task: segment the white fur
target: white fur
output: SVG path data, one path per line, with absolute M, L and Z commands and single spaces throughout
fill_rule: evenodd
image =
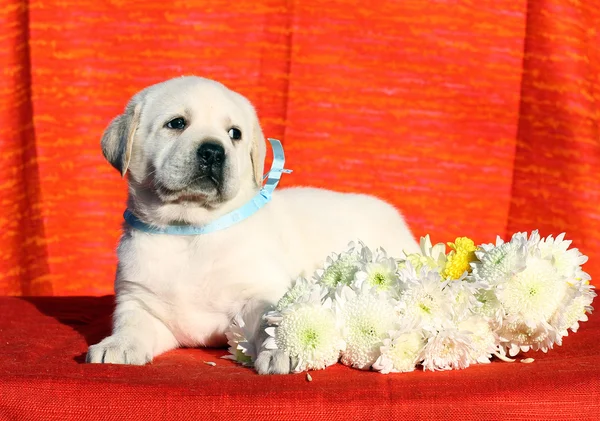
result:
M 401 216 L 391 205 L 367 195 L 338 193 L 314 188 L 290 188 L 276 191 L 271 202 L 253 216 L 227 229 L 202 236 L 151 235 L 125 226 L 118 250 L 119 263 L 115 284 L 117 299 L 112 336 L 89 348 L 87 360 L 94 363 L 144 364 L 160 353 L 177 347 L 220 346 L 225 344 L 224 332 L 233 316 L 241 311 L 259 330 L 260 316 L 267 305 L 275 303 L 284 293 L 292 280 L 301 275 L 310 277 L 331 252 L 344 250 L 349 241 L 359 239 L 373 247 L 383 246 L 392 256 L 404 251 L 417 252 L 418 246 Z M 258 124 L 250 105 L 221 85 L 201 78 L 187 77 L 150 87 L 135 103 L 142 112 L 130 162 L 130 208 L 147 222 L 162 226 L 168 221 L 183 220 L 190 223 L 205 223 L 246 202 L 257 190 L 252 172 L 251 149 L 264 140 L 259 129 L 250 127 Z M 225 203 L 163 203 L 152 194 L 152 186 L 146 183 L 148 164 L 164 148 L 173 148 L 172 133 L 142 129 L 163 113 L 167 115 L 175 103 L 185 103 L 187 108 L 203 110 L 193 118 L 203 120 L 195 135 L 202 143 L 203 131 L 209 131 L 212 137 L 222 135 L 222 116 L 212 120 L 205 117 L 207 108 L 214 114 L 230 114 L 247 132 L 253 130 L 261 135 L 226 148 L 231 159 L 237 159 L 236 169 L 226 176 L 238 178 L 231 181 Z M 262 349 L 255 368 L 262 373 L 289 373 L 289 358 Z M 255 339 L 260 350 L 262 336 L 257 334 Z M 110 150 L 104 150 L 108 159 L 115 160 Z M 223 97 L 236 98 L 237 102 L 223 101 Z

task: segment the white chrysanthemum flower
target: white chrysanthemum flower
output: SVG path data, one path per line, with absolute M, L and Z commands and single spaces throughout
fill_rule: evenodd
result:
M 278 302 L 276 308 L 279 311 L 293 304 L 310 301 L 314 302 L 318 301 L 322 301 L 328 292 L 327 288 L 325 286 L 315 283 L 314 279 L 310 280 L 300 277 L 299 277 L 288 291 Z
M 492 324 L 498 331 L 502 345 L 511 355 L 532 349 L 546 351 L 561 342 L 561 336 L 565 330 L 561 327 L 567 318 L 562 316 L 561 309 L 566 309 L 569 301 L 567 291 L 570 280 L 576 280 L 578 276 L 586 276 L 579 266 L 587 259 L 576 250 L 567 250 L 571 243 L 564 240 L 564 235 L 560 235 L 555 239 L 551 236 L 541 240 L 538 231 L 533 231 L 529 237 L 526 232 L 516 233 L 507 244 L 498 239 L 496 246 L 490 245 L 481 246 L 476 254 L 480 261 L 473 264 L 473 277 L 487 285 L 478 295 L 478 299 L 484 304 L 477 312 L 489 317 Z
M 487 318 L 492 328 L 496 329 L 501 326 L 504 315 L 504 310 L 495 292 L 496 288 L 482 288 L 477 291 L 475 295 L 480 304 L 473 309 L 475 313 L 484 317 Z
M 515 316 L 506 318 L 501 328 L 497 331 L 502 347 L 507 350 L 511 357 L 517 355 L 520 351 L 524 352 L 541 350 L 545 352 L 553 348 L 554 344 L 561 345 L 561 337 L 551 325 L 544 321 L 536 324 L 532 323 L 527 323 Z
M 527 260 L 527 265 L 524 270 L 513 275 L 503 283 L 497 291 L 497 295 L 507 315 L 517 316 L 530 324 L 548 320 L 554 313 L 564 298 L 567 285 L 563 277 L 557 271 L 550 261 L 536 257 L 532 257 Z
M 376 248 L 374 252 L 361 241 L 357 241 L 357 244 L 353 242 L 349 243 L 349 247 L 352 251 L 360 256 L 360 260 L 362 264 L 373 262 L 384 259 L 388 258 L 386 251 L 382 247 Z
M 435 331 L 444 323 L 453 318 L 451 304 L 454 299 L 452 291 L 448 290 L 444 291 L 448 281 L 442 281 L 439 272 L 430 269 L 426 267 L 422 267 L 419 271 L 415 271 L 411 264 L 407 262 L 407 266 L 399 272 L 401 283 L 401 291 L 397 306 L 397 310 L 403 318 L 426 330 Z
M 338 255 L 334 253 L 329 257 L 327 259 L 323 270 L 316 271 L 316 281 L 322 285 L 332 290 L 336 289 L 338 286 L 349 285 L 353 282 L 356 273 L 360 269 L 361 263 L 361 255 L 352 249 Z
M 499 342 L 496 334 L 493 332 L 487 319 L 481 316 L 474 315 L 458 323 L 458 329 L 465 333 L 470 339 L 470 363 L 489 363 L 493 353 L 498 349 Z
M 247 366 L 251 366 L 257 355 L 255 347 L 252 341 L 252 335 L 254 334 L 245 323 L 241 316 L 238 314 L 233 319 L 230 324 L 228 329 L 225 334 L 228 341 L 230 355 L 227 355 L 221 358 L 230 359 Z
M 341 351 L 345 345 L 342 339 L 339 327 L 331 305 L 331 300 L 327 299 L 323 305 L 318 302 L 305 302 L 291 306 L 282 310 L 278 318 L 272 317 L 271 320 L 278 320 L 277 325 L 268 327 L 265 332 L 270 336 L 263 346 L 269 349 L 278 349 L 287 353 L 296 364 L 292 371 L 296 372 L 323 369 L 337 362 Z
M 566 333 L 566 323 L 576 323 L 579 317 L 585 317 L 585 306 L 590 304 L 590 298 L 574 304 L 576 295 L 570 296 L 569 285 L 575 283 L 584 278 L 589 280 L 589 275 L 581 270 L 581 265 L 588 259 L 576 249 L 568 249 L 572 242 L 564 240 L 564 233 L 555 238 L 551 236 L 544 239 L 540 238 L 538 231 L 533 231 L 529 237 L 525 231 L 514 234 L 509 242 L 505 243 L 498 239 L 496 245 L 482 245 L 476 254 L 480 261 L 473 264 L 473 277 L 486 285 L 477 297 L 484 304 L 477 312 L 490 318 L 491 323 L 498 331 L 502 345 L 513 356 L 520 351 L 539 350 L 547 351 L 555 344 L 560 345 L 562 336 Z
M 479 250 L 474 252 L 479 261 L 471 263 L 473 270 L 473 277 L 480 282 L 484 282 L 490 285 L 495 285 L 504 281 L 525 268 L 527 255 L 526 241 L 522 237 L 516 236 L 510 242 L 505 243 L 498 238 L 496 246 L 490 245 L 482 245 Z
M 570 280 L 575 278 L 581 265 L 587 262 L 588 257 L 579 252 L 578 248 L 569 249 L 572 241 L 564 239 L 566 233 L 562 233 L 555 238 L 550 235 L 546 238 L 541 240 L 538 245 L 542 258 L 546 258 L 551 260 L 553 265 L 558 271 L 558 273 Z
M 478 312 L 479 308 L 484 306 L 478 299 L 478 294 L 481 287 L 480 283 L 467 281 L 464 275 L 460 279 L 451 281 L 448 282 L 445 292 L 447 292 L 449 297 L 453 298 L 451 304 L 455 320 L 462 320 L 465 318 L 469 317 L 474 313 Z
M 588 283 L 591 281 L 591 276 L 580 268 L 578 268 L 575 273 L 574 281 L 582 281 Z
M 389 291 L 393 289 L 397 289 L 398 276 L 396 273 L 396 261 L 392 258 L 381 257 L 372 262 L 364 264 L 360 270 L 355 275 L 355 285 L 357 288 L 361 288 L 362 284 L 365 283 L 380 292 Z
M 499 332 L 505 347 L 510 346 L 510 355 L 516 355 L 515 351 L 518 347 L 525 352 L 531 349 L 547 351 L 556 341 L 560 346 L 560 337 L 548 322 L 550 318 L 557 310 L 565 298 L 567 286 L 564 276 L 560 275 L 550 261 L 534 255 L 527 259 L 527 265 L 523 271 L 515 274 L 498 287 L 496 294 L 505 312 L 503 324 Z
M 580 281 L 570 285 L 560 308 L 554 313 L 549 322 L 552 327 L 562 336 L 568 336 L 568 328 L 574 332 L 578 330 L 580 321 L 588 321 L 587 313 L 591 313 L 593 309 L 591 305 L 596 293 L 593 291 L 594 287 L 585 281 Z
M 388 336 L 388 332 L 395 330 L 398 320 L 393 304 L 387 297 L 376 293 L 375 289 L 363 289 L 357 292 L 346 286 L 336 297 L 336 309 L 338 317 L 343 326 L 343 338 L 346 343 L 346 349 L 342 352 L 341 363 L 367 371 L 380 355 L 380 348 L 384 339 Z
M 530 251 L 537 249 L 538 246 L 541 240 L 538 230 L 533 230 L 528 238 L 527 232 L 520 232 L 513 234 L 512 239 L 511 237 L 511 242 L 519 242 L 524 244 L 526 249 Z
M 433 371 L 440 370 L 463 369 L 468 367 L 471 362 L 471 351 L 472 353 L 471 339 L 467 333 L 461 331 L 454 326 L 449 326 L 444 328 L 434 335 L 429 337 L 421 355 L 423 369 Z
M 399 270 L 405 267 L 405 262 L 408 261 L 415 269 L 419 270 L 426 265 L 428 268 L 440 271 L 444 268 L 446 261 L 446 245 L 443 243 L 439 243 L 434 246 L 432 244 L 429 235 L 424 236 L 426 237 L 421 237 L 420 244 L 421 253 L 406 254 L 401 258 L 398 266 Z
M 409 330 L 407 331 L 395 331 L 390 333 L 390 337 L 383 340 L 383 344 L 380 348 L 380 355 L 373 365 L 373 369 L 378 371 L 383 374 L 402 372 L 409 372 L 414 370 L 416 365 L 420 362 L 421 353 L 425 344 L 424 336 L 422 330 Z

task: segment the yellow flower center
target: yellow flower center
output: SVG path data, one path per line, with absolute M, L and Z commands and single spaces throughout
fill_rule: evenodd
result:
M 474 252 L 477 248 L 472 240 L 466 237 L 458 237 L 454 243 L 447 243 L 451 250 L 447 257 L 446 264 L 442 272 L 442 277 L 446 279 L 459 279 L 462 274 L 466 271 L 469 272 L 471 269 L 470 263 L 477 259 Z
M 306 348 L 314 349 L 318 347 L 319 341 L 319 336 L 315 330 L 313 329 L 308 328 L 303 331 L 300 335 L 302 339 L 301 339 Z

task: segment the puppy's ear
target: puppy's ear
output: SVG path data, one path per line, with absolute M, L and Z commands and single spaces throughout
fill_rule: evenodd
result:
M 266 154 L 266 146 L 265 139 L 256 113 L 253 109 L 253 131 L 252 135 L 250 156 L 251 158 L 255 180 L 257 186 L 262 186 L 263 180 L 264 165 Z
M 123 178 L 127 171 L 131 157 L 134 136 L 139 123 L 141 104 L 135 96 L 127 106 L 124 114 L 116 117 L 109 125 L 102 136 L 101 143 L 102 151 L 104 156 L 110 164 L 120 172 Z

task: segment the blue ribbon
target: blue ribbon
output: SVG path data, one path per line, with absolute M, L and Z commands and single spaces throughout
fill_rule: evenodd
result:
M 183 235 L 199 235 L 206 234 L 225 229 L 251 216 L 267 204 L 271 200 L 273 192 L 279 183 L 282 173 L 291 173 L 291 170 L 284 169 L 285 157 L 283 148 L 280 141 L 276 139 L 268 138 L 272 148 L 274 157 L 270 171 L 265 175 L 266 183 L 254 197 L 247 203 L 241 207 L 229 213 L 206 225 L 202 226 L 183 225 L 179 226 L 171 225 L 164 227 L 158 227 L 150 225 L 142 221 L 128 209 L 124 213 L 123 217 L 130 226 L 136 229 L 147 233 L 156 234 Z

